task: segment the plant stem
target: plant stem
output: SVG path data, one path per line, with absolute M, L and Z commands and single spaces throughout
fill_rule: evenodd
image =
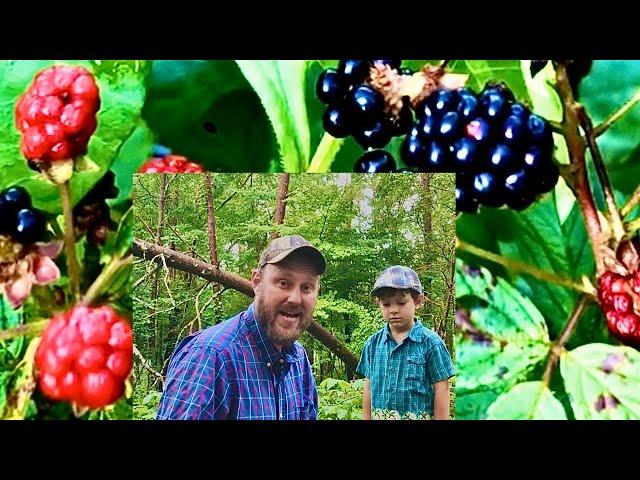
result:
M 558 276 L 553 273 L 541 270 L 529 265 L 510 259 L 480 248 L 458 239 L 457 243 L 458 249 L 465 251 L 473 255 L 501 265 L 513 272 L 518 272 L 525 273 L 540 280 L 557 284 L 576 291 L 580 292 L 585 295 L 594 295 L 595 292 L 585 286 L 575 282 L 570 279 Z
M 639 91 L 619 109 L 615 112 L 608 118 L 600 124 L 594 128 L 594 135 L 596 138 L 604 133 L 617 121 L 632 109 L 640 100 L 640 91 Z
M 550 348 L 550 355 L 543 376 L 542 381 L 548 388 L 553 370 L 559 359 L 559 357 L 569 339 L 574 331 L 579 319 L 584 312 L 585 307 L 590 301 L 590 296 L 583 294 L 580 297 L 560 337 Z
M 602 230 L 594 200 L 591 191 L 585 161 L 586 144 L 579 131 L 578 109 L 583 108 L 575 101 L 572 89 L 567 75 L 566 64 L 559 62 L 556 71 L 556 89 L 563 103 L 563 121 L 564 135 L 568 148 L 572 170 L 574 178 L 572 184 L 582 213 L 593 250 L 597 273 L 601 274 L 604 270 L 604 262 L 601 250 L 603 245 Z
M 627 224 L 628 237 L 629 239 L 633 237 L 636 231 L 640 230 L 640 218 L 639 218 L 632 221 Z
M 110 282 L 112 278 L 120 269 L 128 264 L 132 264 L 133 256 L 131 254 L 124 258 L 118 256 L 106 266 L 87 291 L 81 302 L 85 305 L 90 305 L 98 299 L 106 285 Z
M 4 341 L 16 338 L 17 337 L 24 336 L 33 337 L 39 335 L 46 327 L 50 321 L 49 319 L 32 322 L 9 329 L 5 330 L 0 330 L 0 341 Z
M 325 132 L 318 146 L 309 166 L 307 173 L 329 173 L 331 165 L 336 155 L 344 142 L 344 139 L 338 139 L 333 137 Z
M 60 184 L 60 192 L 62 200 L 65 223 L 65 237 L 64 237 L 67 261 L 68 272 L 71 286 L 72 293 L 75 299 L 79 299 L 79 268 L 76 256 L 75 245 L 75 237 L 74 232 L 71 194 L 69 181 Z
M 604 194 L 615 239 L 619 241 L 625 234 L 622 218 L 616 204 L 612 186 L 600 151 L 595 138 L 592 122 L 584 108 L 580 108 L 578 112 L 580 117 L 581 123 L 586 135 L 586 139 Z
M 640 184 L 631 196 L 624 205 L 621 210 L 621 215 L 624 217 L 628 215 L 640 202 Z

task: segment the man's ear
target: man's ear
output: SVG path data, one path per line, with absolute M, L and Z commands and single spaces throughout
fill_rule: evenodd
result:
M 251 282 L 254 292 L 254 294 L 258 294 L 260 290 L 262 280 L 262 276 L 260 270 L 256 269 L 254 269 L 253 271 L 252 269 Z

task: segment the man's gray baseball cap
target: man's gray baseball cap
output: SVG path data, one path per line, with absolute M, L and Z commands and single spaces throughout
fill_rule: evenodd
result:
M 322 253 L 307 240 L 299 235 L 291 235 L 276 238 L 271 241 L 267 247 L 262 253 L 260 257 L 258 268 L 262 268 L 267 264 L 276 264 L 282 261 L 291 254 L 298 251 L 306 254 L 308 258 L 312 261 L 317 270 L 320 275 L 324 274 L 326 267 L 326 261 Z

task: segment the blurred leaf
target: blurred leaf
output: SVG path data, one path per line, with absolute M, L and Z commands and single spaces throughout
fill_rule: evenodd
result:
M 564 353 L 560 359 L 560 368 L 576 419 L 640 419 L 640 364 L 640 352 L 629 347 L 593 343 L 585 345 Z
M 262 60 L 258 61 L 238 60 L 236 62 L 244 75 L 257 93 L 269 118 L 280 148 L 280 156 L 284 170 L 288 172 L 303 172 L 307 169 L 310 157 L 310 137 L 305 100 L 305 86 L 306 62 L 302 60 Z
M 502 81 L 506 83 L 520 102 L 529 102 L 529 96 L 521 68 L 519 60 L 455 60 L 450 63 L 450 68 L 453 72 L 470 74 L 466 85 L 477 92 L 481 91 L 487 82 L 494 81 Z
M 540 381 L 533 381 L 518 384 L 505 393 L 499 396 L 495 402 L 488 407 L 488 420 L 566 420 L 567 418 L 562 405 L 553 395 L 551 391 Z
M 213 171 L 267 172 L 271 158 L 277 157 L 273 134 L 267 117 L 258 97 L 244 77 L 235 62 L 231 60 L 155 60 L 147 84 L 147 94 L 142 113 L 150 129 L 156 134 L 158 142 L 172 149 L 173 153 L 183 155 Z
M 479 273 L 476 269 L 468 270 L 459 259 L 456 263 L 456 294 L 458 298 L 465 296 L 473 296 L 482 301 L 469 309 L 468 315 L 464 312 L 458 312 L 456 343 L 456 358 L 459 375 L 456 381 L 457 390 L 462 393 L 487 389 L 505 389 L 524 378 L 534 367 L 546 357 L 550 343 L 544 318 L 529 299 L 524 297 L 514 288 L 501 278 L 494 279 L 488 270 L 481 268 Z

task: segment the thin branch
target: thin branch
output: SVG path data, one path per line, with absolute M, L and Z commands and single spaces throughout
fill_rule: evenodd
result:
M 580 297 L 559 339 L 551 346 L 549 359 L 544 372 L 542 380 L 545 385 L 548 386 L 550 381 L 553 370 L 559 359 L 560 355 L 564 349 L 565 346 L 575 329 L 581 316 L 584 312 L 585 306 L 593 299 L 588 295 L 583 294 Z
M 577 110 L 581 123 L 586 135 L 586 139 L 604 194 L 615 239 L 620 240 L 625 234 L 623 223 L 615 199 L 612 186 L 600 151 L 596 141 L 592 121 L 583 107 Z
M 50 319 L 35 321 L 9 329 L 4 330 L 0 330 L 0 342 L 23 336 L 32 337 L 39 336 L 49 323 Z
M 225 206 L 233 197 L 235 197 L 240 190 L 243 189 L 247 182 L 252 178 L 252 174 L 249 174 L 245 179 L 243 183 L 240 187 L 240 188 L 234 191 L 228 198 L 224 200 L 216 210 L 219 212 L 219 210 Z
M 139 358 L 141 363 L 143 367 L 157 378 L 161 380 L 164 384 L 164 376 L 152 368 L 150 363 L 140 352 L 135 344 L 133 346 L 133 353 Z
M 473 255 L 501 265 L 513 272 L 525 273 L 540 280 L 557 284 L 576 291 L 589 295 L 594 295 L 595 291 L 568 278 L 561 277 L 553 273 L 537 269 L 537 268 L 527 264 L 501 256 L 492 252 L 484 250 L 480 248 L 463 241 L 458 240 L 458 249 L 465 251 Z
M 633 108 L 640 100 L 640 91 L 639 91 L 619 109 L 615 112 L 608 118 L 600 124 L 594 128 L 594 136 L 598 137 L 604 133 L 617 121 L 621 118 Z
M 90 305 L 98 299 L 107 285 L 111 282 L 113 278 L 119 271 L 120 269 L 132 264 L 133 256 L 129 254 L 126 258 L 118 257 L 115 258 L 106 266 L 87 291 L 82 301 L 83 304 Z
M 598 214 L 590 187 L 585 161 L 586 143 L 580 134 L 578 112 L 581 107 L 575 100 L 567 73 L 566 66 L 563 62 L 558 62 L 556 73 L 556 88 L 563 105 L 563 127 L 565 132 L 564 137 L 566 141 L 570 157 L 572 178 L 569 183 L 574 191 L 584 219 L 594 255 L 597 273 L 601 274 L 604 270 L 604 260 L 602 255 L 603 235 Z
M 640 202 L 640 184 L 637 188 L 621 209 L 621 216 L 626 217 Z

